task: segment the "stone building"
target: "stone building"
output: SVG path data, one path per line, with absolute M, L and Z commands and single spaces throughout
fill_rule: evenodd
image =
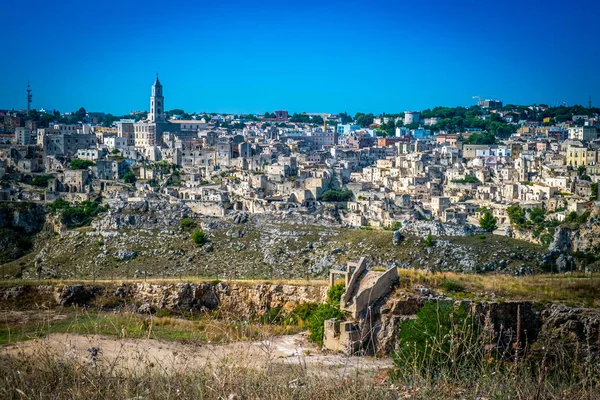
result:
M 157 146 L 161 145 L 163 135 L 166 131 L 174 133 L 179 132 L 180 126 L 166 121 L 164 110 L 164 103 L 163 88 L 157 76 L 152 88 L 152 93 L 150 99 L 150 111 L 147 120 L 134 123 L 133 131 L 134 137 L 134 146 L 137 148 L 143 148 Z

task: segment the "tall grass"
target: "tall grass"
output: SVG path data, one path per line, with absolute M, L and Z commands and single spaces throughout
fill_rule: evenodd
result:
M 458 393 L 495 398 L 544 399 L 551 398 L 590 399 L 600 398 L 600 359 L 597 351 L 600 338 L 589 335 L 585 339 L 586 346 L 570 345 L 570 338 L 555 340 L 545 339 L 534 344 L 527 343 L 521 334 L 520 322 L 515 331 L 494 332 L 489 313 L 483 318 L 474 311 L 458 304 L 442 303 L 428 303 L 417 313 L 417 318 L 401 323 L 399 346 L 393 355 L 395 368 L 391 376 L 396 382 L 407 387 L 420 388 L 421 392 L 433 391 L 437 388 L 456 388 Z
M 0 356 L 0 398 L 8 400 L 16 399 L 158 399 L 162 400 L 171 399 L 392 399 L 396 397 L 390 387 L 382 386 L 353 374 L 352 380 L 324 375 L 310 375 L 301 363 L 275 369 L 272 364 L 260 369 L 240 366 L 226 360 L 208 366 L 183 368 L 171 371 L 153 363 L 146 363 L 130 367 L 122 365 L 102 365 L 90 358 L 87 362 L 60 360 L 48 353 L 42 353 L 28 359 Z

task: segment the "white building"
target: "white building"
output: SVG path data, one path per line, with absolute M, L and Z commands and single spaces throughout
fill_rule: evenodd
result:
M 592 126 L 584 126 L 582 127 L 572 127 L 568 128 L 568 138 L 573 140 L 586 141 L 591 141 L 597 139 L 598 135 L 596 128 Z
M 420 112 L 407 111 L 405 112 L 404 121 L 404 125 L 407 125 L 420 122 Z

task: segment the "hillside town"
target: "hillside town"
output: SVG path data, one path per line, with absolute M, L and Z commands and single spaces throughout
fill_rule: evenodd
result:
M 0 111 L 0 201 L 23 201 L 43 203 L 97 201 L 106 204 L 161 198 L 186 205 L 200 215 L 220 217 L 238 211 L 260 214 L 283 210 L 309 214 L 324 208 L 334 208 L 341 225 L 359 228 L 393 228 L 414 220 L 434 220 L 449 224 L 480 224 L 485 213 L 494 221 L 487 228 L 497 234 L 512 235 L 510 225 L 522 217 L 517 212 L 539 214 L 543 220 L 562 221 L 584 217 L 598 198 L 600 143 L 598 136 L 599 117 L 596 109 L 579 107 L 580 115 L 573 114 L 574 107 L 506 106 L 499 100 L 480 100 L 471 108 L 437 108 L 421 112 L 409 111 L 392 115 L 357 114 L 353 119 L 346 114 L 306 113 L 289 115 L 284 109 L 262 115 L 187 114 L 182 110 L 166 111 L 163 87 L 157 76 L 151 90 L 149 113 L 133 112 L 128 120 L 82 110 L 68 115 L 42 110 Z M 545 232 L 539 231 L 536 238 L 543 243 Z M 556 115 L 545 117 L 553 109 Z

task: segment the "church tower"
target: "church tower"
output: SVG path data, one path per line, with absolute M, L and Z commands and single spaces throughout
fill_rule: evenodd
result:
M 150 112 L 148 115 L 148 120 L 152 122 L 165 122 L 164 105 L 164 99 L 162 91 L 162 86 L 158 78 L 158 73 L 156 79 L 152 87 L 152 94 L 150 100 Z

